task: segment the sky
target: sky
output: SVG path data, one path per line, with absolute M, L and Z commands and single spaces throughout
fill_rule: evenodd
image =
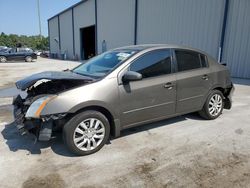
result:
M 37 0 L 0 0 L 0 33 L 3 32 L 7 34 L 29 35 L 27 36 L 35 35 L 39 35 L 39 27 L 37 5 Z M 80 1 L 81 0 L 40 0 L 41 24 L 42 31 L 42 35 L 48 36 L 48 28 L 47 19 L 53 16 L 67 8 Z

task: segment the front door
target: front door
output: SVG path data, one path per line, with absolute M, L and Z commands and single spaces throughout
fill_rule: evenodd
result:
M 131 64 L 128 70 L 137 72 L 142 74 L 142 80 L 138 81 L 133 81 L 119 86 L 120 98 L 121 122 L 124 127 L 129 127 L 141 123 L 156 119 L 160 119 L 166 117 L 175 113 L 176 97 L 176 81 L 175 77 L 172 73 L 172 58 L 171 53 L 169 49 L 162 49 L 149 52 L 143 55 L 137 59 L 133 62 Z
M 175 55 L 177 63 L 177 72 L 176 76 L 177 84 L 177 110 L 176 108 L 177 113 L 183 113 L 195 111 L 200 110 L 204 104 L 206 96 L 211 86 L 210 75 L 210 71 L 208 67 L 207 59 L 205 55 L 193 51 L 181 50 L 175 50 Z
M 8 55 L 8 59 L 9 61 L 16 60 L 17 60 L 17 54 L 18 56 L 17 51 L 14 47 L 13 49 L 10 50 Z

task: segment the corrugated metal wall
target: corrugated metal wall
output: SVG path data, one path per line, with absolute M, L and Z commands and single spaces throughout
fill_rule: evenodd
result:
M 72 21 L 72 10 L 68 10 L 59 16 L 60 18 L 60 30 L 61 48 L 61 53 L 65 53 L 66 51 L 67 57 L 67 58 L 72 59 L 73 57 L 73 38 Z
M 225 0 L 138 0 L 138 43 L 170 43 L 186 45 L 203 50 L 210 54 L 217 59 L 222 24 L 223 20 L 224 6 Z
M 131 45 L 134 43 L 135 9 L 135 0 L 97 0 L 97 17 L 98 23 L 97 21 L 98 27 L 97 25 L 98 32 L 97 30 L 98 36 L 98 53 L 102 53 L 102 43 L 104 39 L 107 45 L 107 49 L 111 49 L 127 45 Z
M 50 42 L 49 40 L 50 46 L 50 51 L 51 53 L 55 53 L 55 54 L 59 53 L 59 38 L 58 21 L 58 17 L 56 17 L 52 19 L 49 22 L 49 34 L 50 38 L 49 36 Z
M 102 41 L 105 40 L 107 45 L 107 49 L 117 48 L 116 47 L 134 44 L 135 38 L 137 38 L 137 44 L 148 43 L 170 43 L 186 45 L 203 50 L 210 54 L 217 59 L 221 40 L 221 34 L 223 22 L 225 4 L 226 0 L 138 0 L 137 36 L 135 37 L 135 4 L 136 0 L 97 0 L 97 47 L 98 53 L 102 53 Z M 229 0 L 229 8 L 226 26 L 222 61 L 227 63 L 233 77 L 250 78 L 250 0 Z M 80 29 L 87 26 L 95 25 L 95 0 L 89 0 L 75 5 L 67 11 L 60 14 L 60 24 L 58 24 L 58 15 L 49 20 L 49 25 L 50 47 L 51 53 L 59 53 L 59 45 L 55 39 L 59 40 L 58 26 L 60 25 L 61 43 L 61 52 L 68 50 L 69 58 L 73 58 L 73 47 L 72 8 L 74 11 L 74 32 L 75 52 L 79 59 L 81 52 Z
M 227 63 L 227 64 L 230 69 L 232 76 L 237 77 L 246 78 L 250 78 L 250 0 L 230 0 L 229 9 L 228 19 L 227 23 L 225 39 L 225 43 L 223 57 L 223 61 Z
M 95 4 L 94 0 L 90 0 L 83 3 L 74 8 L 74 24 L 75 48 L 75 52 L 78 57 L 79 58 L 80 58 L 81 52 L 80 53 L 81 48 L 80 43 L 80 29 L 86 27 L 90 26 L 95 25 Z

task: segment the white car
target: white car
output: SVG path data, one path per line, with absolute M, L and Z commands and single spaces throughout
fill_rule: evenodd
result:
M 42 54 L 42 51 L 35 51 L 36 55 L 39 56 Z

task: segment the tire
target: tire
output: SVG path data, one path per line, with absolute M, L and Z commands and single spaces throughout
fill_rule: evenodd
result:
M 0 62 L 3 63 L 7 62 L 7 60 L 5 56 L 0 56 Z
M 224 106 L 224 97 L 221 91 L 217 90 L 212 90 L 214 91 L 211 91 L 207 98 L 202 110 L 200 111 L 199 112 L 200 116 L 204 118 L 204 119 L 211 120 L 218 118 L 222 113 Z
M 30 56 L 26 56 L 25 59 L 26 62 L 32 62 L 33 58 Z
M 77 114 L 73 117 L 64 125 L 63 132 L 63 138 L 64 142 L 69 150 L 74 154 L 82 156 L 92 154 L 100 150 L 104 145 L 108 141 L 110 133 L 110 125 L 108 119 L 101 113 L 97 111 L 92 110 L 88 110 L 81 113 Z M 95 146 L 94 144 L 94 140 L 96 144 Z M 92 123 L 92 127 L 91 129 L 91 125 Z

